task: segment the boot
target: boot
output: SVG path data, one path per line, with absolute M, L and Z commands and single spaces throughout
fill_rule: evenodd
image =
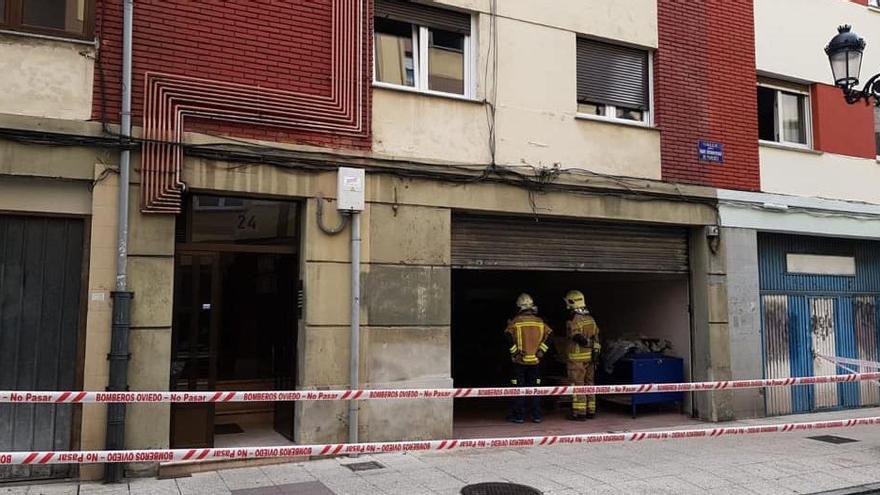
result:
M 567 416 L 567 419 L 573 421 L 584 421 L 586 420 L 586 416 L 582 415 L 578 415 L 573 413 L 569 413 Z

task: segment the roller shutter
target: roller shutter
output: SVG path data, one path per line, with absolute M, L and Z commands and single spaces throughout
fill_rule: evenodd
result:
M 471 19 L 470 15 L 455 11 L 438 8 L 405 0 L 377 0 L 375 4 L 375 17 L 384 18 L 462 34 L 470 35 Z
M 487 269 L 662 273 L 688 273 L 688 233 L 685 228 L 634 224 L 587 223 L 573 221 L 539 220 L 524 218 L 461 215 L 454 217 L 452 232 L 452 263 L 455 268 Z

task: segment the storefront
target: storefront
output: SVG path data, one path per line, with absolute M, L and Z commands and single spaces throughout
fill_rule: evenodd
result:
M 631 345 L 651 345 L 658 355 L 675 359 L 680 381 L 691 378 L 691 335 L 689 274 L 690 268 L 688 228 L 650 224 L 597 222 L 526 217 L 452 215 L 452 376 L 456 387 L 489 387 L 507 383 L 509 358 L 503 335 L 506 320 L 514 315 L 514 301 L 519 293 L 527 292 L 535 299 L 540 314 L 554 330 L 553 346 L 541 366 L 547 385 L 567 385 L 565 366 L 565 322 L 567 315 L 563 299 L 565 292 L 574 289 L 584 292 L 589 309 L 598 322 L 606 351 L 597 364 L 597 380 L 611 379 L 616 362 Z M 490 414 L 502 417 L 506 401 L 495 401 L 496 407 L 474 400 L 455 403 L 456 429 Z M 653 410 L 690 412 L 691 405 L 682 395 L 680 403 L 671 402 Z M 605 397 L 604 410 L 622 414 L 630 410 L 607 403 L 612 399 L 625 403 L 630 397 Z M 548 400 L 546 406 L 568 407 Z
M 763 343 L 764 371 L 767 378 L 779 378 L 850 373 L 851 369 L 836 366 L 829 358 L 840 357 L 878 361 L 878 339 L 880 335 L 880 242 L 870 241 L 758 233 L 758 251 Z M 880 404 L 880 390 L 874 382 L 861 382 L 768 389 L 766 397 L 766 414 L 771 415 L 839 408 L 848 408 Z

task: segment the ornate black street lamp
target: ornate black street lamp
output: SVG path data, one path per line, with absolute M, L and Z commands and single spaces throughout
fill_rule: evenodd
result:
M 843 91 L 846 101 L 851 104 L 864 100 L 867 105 L 873 99 L 875 105 L 880 106 L 880 74 L 876 74 L 869 79 L 861 90 L 855 88 L 859 83 L 859 76 L 864 49 L 866 45 L 865 41 L 856 34 L 851 31 L 851 26 L 846 25 L 838 27 L 838 34 L 830 41 L 825 50 L 830 62 L 835 85 Z

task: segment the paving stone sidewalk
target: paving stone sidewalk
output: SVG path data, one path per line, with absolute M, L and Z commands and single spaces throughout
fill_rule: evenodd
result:
M 0 486 L 0 494 L 31 495 L 149 494 L 186 495 L 217 494 L 241 495 L 424 494 L 458 494 L 466 484 L 496 481 L 529 485 L 549 495 L 600 494 L 804 494 L 849 489 L 839 493 L 866 493 L 874 484 L 880 494 L 880 426 L 868 426 L 856 428 L 699 439 L 521 449 L 478 450 L 441 453 L 387 454 L 225 470 L 194 474 L 190 477 L 166 480 L 140 479 L 117 485 L 62 483 L 25 486 Z M 880 416 L 878 408 L 736 422 L 743 425 Z M 377 461 L 383 468 L 357 472 L 345 468 L 346 464 Z M 820 435 L 833 435 L 858 441 L 838 445 L 807 438 Z

